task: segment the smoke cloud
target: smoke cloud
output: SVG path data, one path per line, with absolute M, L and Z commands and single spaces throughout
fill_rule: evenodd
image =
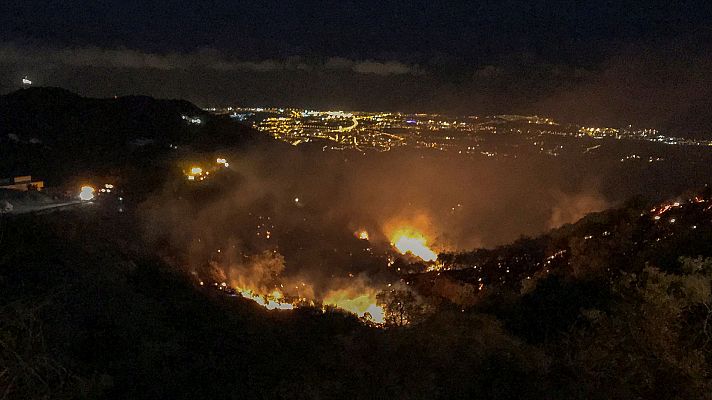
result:
M 245 61 L 230 57 L 212 49 L 201 49 L 188 53 L 153 53 L 125 48 L 75 47 L 58 48 L 52 47 L 31 47 L 8 43 L 0 44 L 0 63 L 14 65 L 38 65 L 60 67 L 76 67 L 134 69 L 150 69 L 166 71 L 185 70 L 207 70 L 227 72 L 234 71 L 269 72 L 273 71 L 320 70 L 350 71 L 360 74 L 371 74 L 384 76 L 406 74 L 421 74 L 419 67 L 396 61 L 354 60 L 338 57 L 328 58 L 324 62 L 313 61 L 307 62 L 299 57 L 293 57 L 282 60 L 269 59 L 256 61 Z
M 276 287 L 288 294 L 297 296 L 347 298 L 347 291 L 358 287 L 357 298 L 365 289 L 375 295 L 374 287 L 398 280 L 389 259 L 398 256 L 391 244 L 393 231 L 406 229 L 420 233 L 435 251 L 464 251 L 507 243 L 523 235 L 535 235 L 555 226 L 574 221 L 589 212 L 600 210 L 612 204 L 597 188 L 596 179 L 569 175 L 557 164 L 540 160 L 492 160 L 457 157 L 434 151 L 404 150 L 385 153 L 322 152 L 320 148 L 277 147 L 222 156 L 229 158 L 231 172 L 217 176 L 204 188 L 185 191 L 182 183 L 173 183 L 143 205 L 147 236 L 176 258 L 178 263 L 192 270 L 206 271 L 236 287 L 246 287 L 266 292 Z M 357 238 L 362 229 L 368 232 L 368 241 Z

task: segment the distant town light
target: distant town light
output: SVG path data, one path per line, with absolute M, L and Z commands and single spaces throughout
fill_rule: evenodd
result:
M 184 115 L 181 115 L 181 118 L 186 121 L 190 124 L 201 124 L 202 122 L 202 120 L 200 118 L 196 117 L 192 117 Z
M 27 76 L 26 76 L 22 78 L 22 83 L 24 86 L 28 86 L 32 85 L 32 81 L 27 78 Z

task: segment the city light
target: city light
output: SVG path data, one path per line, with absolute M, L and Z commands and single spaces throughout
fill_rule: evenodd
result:
M 581 149 L 571 146 L 565 150 L 563 144 L 557 142 L 549 143 L 554 138 L 559 141 L 567 137 L 585 139 L 606 139 L 648 141 L 672 145 L 712 145 L 712 140 L 680 138 L 662 135 L 657 129 L 627 126 L 622 128 L 600 127 L 588 127 L 571 124 L 564 124 L 547 117 L 519 115 L 469 116 L 453 116 L 442 114 L 409 114 L 393 112 L 335 111 L 326 111 L 274 108 L 239 108 L 235 110 L 242 116 L 241 122 L 249 123 L 258 130 L 277 139 L 296 146 L 317 141 L 324 142 L 323 150 L 348 150 L 385 152 L 404 146 L 443 151 L 454 150 L 463 155 L 483 155 L 487 157 L 508 157 L 513 156 L 495 148 L 483 148 L 490 134 L 511 134 L 544 139 L 533 141 L 536 151 L 547 156 L 557 157 L 568 151 L 587 153 L 600 147 L 583 141 Z M 663 161 L 658 155 L 649 155 L 648 162 Z M 229 107 L 220 111 L 231 115 L 233 108 Z

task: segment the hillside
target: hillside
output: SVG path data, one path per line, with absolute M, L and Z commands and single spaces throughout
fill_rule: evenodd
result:
M 442 270 L 423 274 L 412 280 L 424 286 L 424 290 L 438 290 L 438 280 L 454 281 L 464 285 L 482 286 L 481 291 L 490 292 L 521 291 L 523 287 L 534 287 L 537 282 L 551 275 L 578 280 L 615 280 L 623 273 L 639 273 L 650 265 L 672 273 L 680 273 L 679 257 L 688 256 L 712 257 L 712 191 L 707 187 L 699 193 L 692 192 L 659 204 L 648 204 L 640 199 L 628 202 L 623 207 L 590 214 L 575 223 L 565 225 L 533 238 L 525 237 L 506 245 L 494 248 L 441 254 Z
M 145 96 L 130 96 L 107 99 L 86 98 L 59 88 L 30 88 L 16 91 L 0 97 L 0 176 L 31 174 L 57 183 L 68 177 L 89 169 L 93 171 L 124 167 L 132 163 L 148 164 L 180 147 L 201 151 L 254 144 L 266 140 L 248 127 L 235 123 L 224 117 L 214 116 L 183 100 L 160 100 Z
M 413 323 L 376 328 L 361 324 L 355 316 L 338 310 L 305 307 L 289 311 L 265 310 L 252 301 L 201 286 L 156 257 L 157 249 L 143 242 L 134 213 L 117 215 L 109 206 L 0 219 L 0 366 L 0 389 L 11 398 L 305 398 L 419 398 L 548 399 L 708 398 L 710 391 L 710 314 L 712 275 L 712 228 L 709 193 L 647 207 L 641 204 L 590 215 L 578 222 L 532 239 L 524 239 L 507 246 L 442 257 L 455 271 L 410 275 L 421 294 L 386 306 L 389 313 L 405 312 Z M 475 305 L 458 305 L 454 297 L 422 290 L 424 281 L 447 276 L 451 283 L 476 282 L 479 268 L 487 269 L 487 289 Z

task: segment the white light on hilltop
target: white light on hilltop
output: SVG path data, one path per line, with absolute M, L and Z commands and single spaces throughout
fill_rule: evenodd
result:
M 32 84 L 32 81 L 30 80 L 25 76 L 22 80 L 22 84 L 28 86 Z

